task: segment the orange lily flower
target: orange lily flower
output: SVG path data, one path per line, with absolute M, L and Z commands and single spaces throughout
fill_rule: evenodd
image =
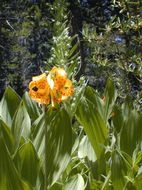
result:
M 30 91 L 29 93 L 32 98 L 36 101 L 40 103 L 47 104 L 49 104 L 51 100 L 52 107 L 54 107 L 55 103 L 59 103 L 66 99 L 73 94 L 73 88 L 72 81 L 67 78 L 67 74 L 64 69 L 55 67 L 53 67 L 51 71 L 49 73 L 47 77 L 46 78 L 46 74 L 43 74 L 36 77 L 33 77 L 33 81 L 29 84 Z
M 53 67 L 48 76 L 47 79 L 50 86 L 51 100 L 52 106 L 54 106 L 54 103 L 59 103 L 66 99 L 70 96 L 72 96 L 73 92 L 73 86 L 71 81 L 67 78 L 67 74 L 64 69 L 55 67 Z
M 29 94 L 33 100 L 34 100 L 42 104 L 49 104 L 50 100 L 49 89 L 49 84 L 48 84 L 46 75 L 45 73 L 38 76 L 34 77 L 33 77 L 31 82 L 29 84 Z

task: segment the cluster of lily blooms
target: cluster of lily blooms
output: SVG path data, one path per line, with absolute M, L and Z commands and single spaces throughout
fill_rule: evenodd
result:
M 73 94 L 73 88 L 72 81 L 67 78 L 67 74 L 64 69 L 55 67 L 54 66 L 47 76 L 45 73 L 44 73 L 38 76 L 33 77 L 31 82 L 29 84 L 29 94 L 33 100 L 42 104 L 46 104 L 46 105 L 51 103 L 53 107 L 55 103 L 60 103 L 64 100 L 66 99 Z

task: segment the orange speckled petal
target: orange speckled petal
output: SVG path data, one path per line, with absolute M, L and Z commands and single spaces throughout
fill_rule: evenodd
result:
M 32 89 L 35 85 L 36 87 L 36 82 L 35 81 L 31 81 L 29 84 L 29 89 Z
M 35 100 L 37 102 L 44 104 L 49 104 L 50 102 L 50 96 L 49 94 L 50 90 L 49 85 L 47 81 L 47 78 L 45 73 L 42 74 L 38 76 L 34 77 L 33 78 L 33 82 L 32 80 L 29 84 L 29 94 L 33 100 Z
M 64 86 L 60 91 L 62 95 L 62 98 L 61 99 L 63 100 L 70 96 L 72 96 L 73 92 L 73 88 L 72 81 L 68 79 L 67 78 L 65 85 Z

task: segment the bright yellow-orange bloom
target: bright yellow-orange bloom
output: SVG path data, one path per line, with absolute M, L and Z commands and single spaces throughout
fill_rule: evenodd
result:
M 36 101 L 40 103 L 47 104 L 51 103 L 50 102 L 50 100 L 53 107 L 55 103 L 59 103 L 66 99 L 73 94 L 73 88 L 72 81 L 67 78 L 67 74 L 64 69 L 55 67 L 53 67 L 51 71 L 49 73 L 47 77 L 46 78 L 46 74 L 43 74 L 36 77 L 33 77 L 33 80 L 29 85 L 30 92 L 29 93 L 32 98 Z
M 48 78 L 49 76 L 51 81 L 52 79 L 54 82 L 54 87 L 57 87 L 59 89 L 63 87 L 67 79 L 67 74 L 64 69 L 55 67 L 54 66 L 50 72 Z
M 45 104 L 49 104 L 50 100 L 50 93 L 49 95 L 50 89 L 49 84 L 48 84 L 46 75 L 45 73 L 38 76 L 34 77 L 33 77 L 31 82 L 29 84 L 29 94 L 32 98 L 34 100 L 40 103 Z

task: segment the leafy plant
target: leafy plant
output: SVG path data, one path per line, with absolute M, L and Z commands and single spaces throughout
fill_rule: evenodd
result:
M 141 167 L 142 161 L 141 157 L 142 153 L 141 144 L 142 140 L 141 121 L 142 117 L 141 113 L 135 110 L 132 101 L 128 99 L 120 106 L 116 100 L 117 94 L 112 81 L 108 80 L 104 94 L 103 100 L 96 91 L 90 87 L 86 87 L 84 94 L 80 96 L 75 113 L 71 114 L 69 109 L 66 110 L 66 102 L 55 110 L 49 107 L 47 113 L 42 113 L 41 107 L 30 99 L 27 93 L 20 100 L 18 95 L 10 88 L 7 89 L 1 101 L 0 109 L 6 110 L 7 115 L 11 116 L 10 123 L 5 116 L 5 112 L 1 112 L 0 129 L 0 145 L 1 149 L 0 176 L 0 188 L 7 190 L 11 190 L 16 188 L 25 190 L 30 189 L 40 190 L 44 188 L 45 180 L 45 172 L 44 168 L 47 167 L 47 181 L 48 189 L 75 189 L 110 189 L 110 188 L 118 190 L 125 189 L 132 189 L 141 190 Z M 11 115 L 11 104 L 14 100 L 16 106 Z M 47 157 L 47 164 L 45 167 L 45 156 L 44 152 L 45 148 Z M 45 125 L 47 129 L 47 140 L 45 143 Z M 9 93 L 11 98 L 9 101 Z M 73 120 L 75 116 L 77 120 Z

